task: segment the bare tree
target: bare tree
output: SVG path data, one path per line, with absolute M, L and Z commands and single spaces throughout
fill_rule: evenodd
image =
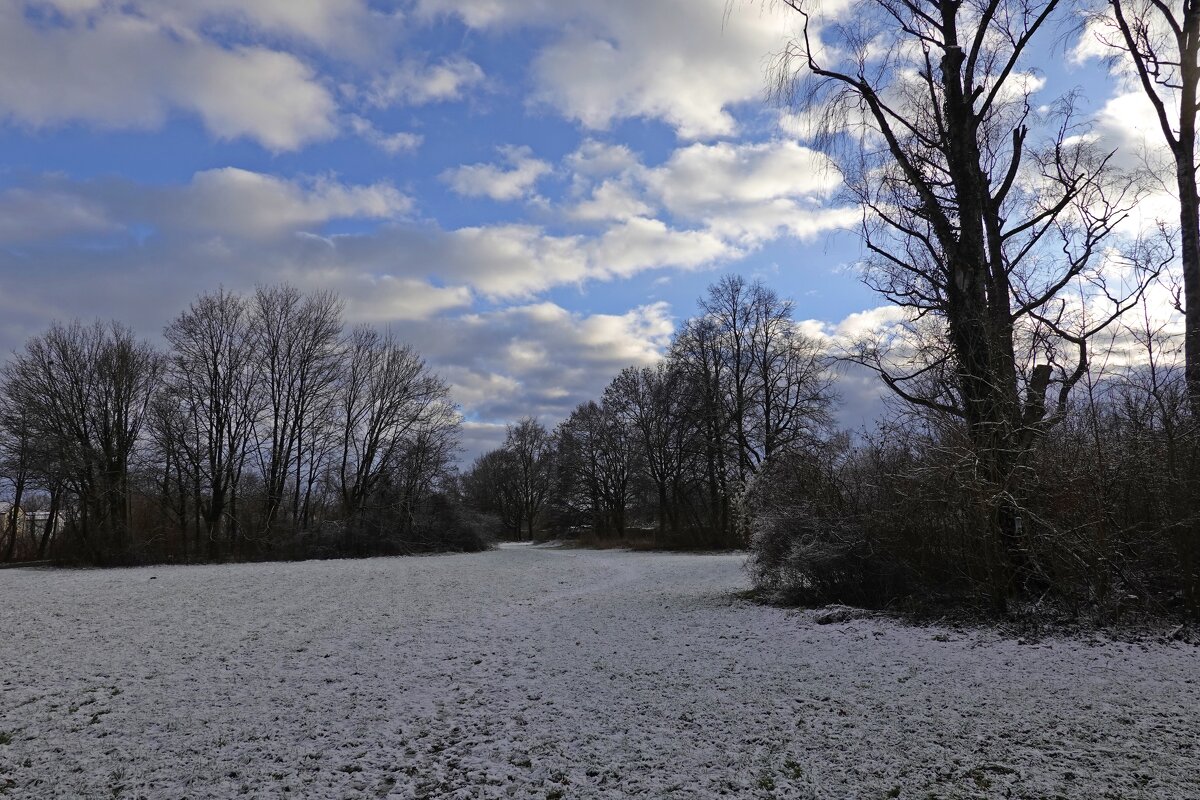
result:
M 1197 116 L 1200 111 L 1200 3 L 1190 0 L 1107 0 L 1107 12 L 1094 16 L 1094 29 L 1103 43 L 1121 54 L 1132 68 L 1144 93 L 1154 109 L 1155 118 L 1173 160 L 1175 184 L 1180 206 L 1180 257 L 1183 281 L 1185 379 L 1193 417 L 1200 418 L 1200 197 L 1198 193 L 1196 171 Z
M 519 539 L 522 533 L 523 507 L 520 490 L 519 474 L 514 454 L 502 447 L 480 454 L 463 476 L 464 493 L 467 501 L 478 511 L 495 517 L 508 535 Z
M 66 325 L 56 323 L 43 335 L 32 339 L 7 365 L 4 372 L 5 392 L 11 402 L 27 409 L 31 432 L 60 458 L 62 473 L 82 502 L 80 531 L 99 562 L 126 563 L 133 558 L 130 524 L 130 463 L 150 403 L 160 381 L 162 359 L 149 344 L 137 341 L 129 329 L 117 323 L 85 325 L 76 322 Z
M 206 549 L 202 542 L 202 521 L 199 514 L 201 459 L 200 437 L 186 411 L 186 403 L 178 396 L 168 380 L 151 403 L 147 413 L 146 432 L 147 446 L 145 454 L 143 472 L 161 511 L 167 514 L 166 524 L 180 535 L 182 557 L 186 560 L 197 557 L 216 558 L 217 541 L 212 540 Z
M 163 401 L 176 406 L 178 414 L 164 407 L 154 416 L 163 435 L 178 452 L 164 452 L 162 468 L 169 470 L 188 464 L 196 491 L 195 508 L 202 520 L 210 558 L 215 558 L 220 540 L 228 538 L 230 547 L 236 547 L 234 524 L 229 510 L 238 492 L 261 399 L 255 394 L 254 353 L 247 300 L 222 289 L 215 293 L 202 295 L 163 332 L 172 349 L 168 377 L 169 392 L 164 392 Z
M 818 344 L 801 333 L 793 317 L 793 306 L 759 281 L 749 282 L 738 276 L 726 276 L 711 286 L 700 302 L 701 316 L 686 322 L 672 346 L 671 363 L 684 379 L 691 417 L 698 426 L 709 519 L 706 526 L 719 540 L 732 535 L 731 502 L 769 459 L 795 448 L 815 444 L 828 421 L 832 391 L 825 358 Z
M 443 450 L 446 428 L 456 429 L 457 422 L 447 387 L 426 365 L 411 348 L 369 328 L 359 327 L 350 335 L 345 366 L 337 395 L 337 405 L 341 444 L 337 472 L 337 484 L 344 516 L 350 518 L 356 515 L 383 480 L 405 469 L 412 491 L 417 491 L 416 483 L 428 477 L 429 468 Z
M 723 415 L 733 439 L 737 477 L 742 483 L 754 471 L 756 454 L 753 442 L 755 438 L 753 408 L 755 400 L 754 371 L 751 352 L 754 322 L 754 305 L 751 288 L 740 275 L 727 275 L 708 287 L 707 295 L 700 300 L 700 310 L 712 327 L 713 356 L 717 362 L 713 386 L 724 407 Z
M 656 491 L 659 536 L 679 535 L 682 509 L 691 480 L 696 424 L 689 414 L 684 375 L 674 364 L 665 360 L 654 367 L 624 369 L 605 391 L 604 401 L 635 433 L 641 457 L 638 462 L 646 472 Z
M 265 499 L 263 529 L 269 532 L 279 516 L 291 487 L 291 523 L 295 531 L 302 523 L 304 499 L 320 466 L 322 452 L 313 445 L 320 440 L 319 422 L 331 420 L 332 392 L 340 368 L 341 304 L 335 295 L 325 291 L 306 296 L 292 286 L 259 287 L 251 304 L 251 327 L 263 395 L 263 413 L 257 432 L 259 465 L 263 476 Z
M 568 498 L 577 496 L 591 518 L 592 529 L 598 536 L 613 531 L 620 539 L 625 536 L 632 481 L 641 452 L 636 445 L 634 431 L 610 405 L 589 401 L 580 405 L 557 429 L 555 437 L 557 445 L 557 471 L 563 478 L 560 484 L 560 494 Z
M 555 448 L 551 433 L 533 417 L 526 417 L 509 426 L 503 448 L 509 455 L 515 481 L 515 495 L 522 523 L 529 538 L 534 538 L 537 525 L 550 494 L 553 483 L 553 464 Z
M 686 321 L 672 343 L 669 359 L 673 366 L 683 377 L 683 396 L 687 405 L 686 415 L 695 422 L 697 433 L 692 445 L 697 460 L 698 482 L 703 486 L 702 512 L 697 513 L 697 526 L 707 531 L 713 543 L 723 540 L 731 530 L 731 484 L 737 477 L 736 467 L 730 466 L 738 460 L 736 442 L 731 445 L 730 431 L 734 428 L 729 416 L 726 400 L 728 359 L 725 353 L 719 324 L 710 317 L 704 316 Z
M 980 469 L 996 491 L 994 529 L 1013 568 L 1026 579 L 1032 574 L 1019 509 L 1025 457 L 1043 432 L 1063 417 L 1071 389 L 1086 372 L 1088 340 L 1116 318 L 1138 297 L 1142 285 L 1125 292 L 1109 285 L 1101 268 L 1103 243 L 1134 200 L 1125 183 L 1108 179 L 1109 154 L 1094 150 L 1076 122 L 1070 96 L 1050 105 L 1032 98 L 1038 84 L 1029 78 L 1026 56 L 1059 7 L 1059 0 L 858 0 L 842 17 L 819 28 L 811 3 L 783 0 L 803 24 L 803 32 L 778 59 L 774 73 L 775 95 L 820 116 L 826 132 L 822 141 L 836 153 L 846 186 L 865 211 L 861 235 L 871 258 L 867 281 L 892 302 L 938 321 L 947 347 L 934 360 L 900 373 L 868 359 L 894 391 L 911 403 L 962 420 L 980 461 Z M 922 393 L 921 380 L 940 372 L 951 379 L 933 395 Z M 1089 300 L 1086 313 L 1066 299 L 1073 290 Z
M 758 436 L 750 447 L 750 457 L 757 468 L 779 454 L 799 447 L 816 445 L 823 430 L 830 422 L 829 407 L 832 400 L 832 379 L 827 368 L 827 360 L 818 343 L 801 332 L 794 318 L 794 302 L 781 298 L 759 281 L 750 287 L 751 322 L 748 349 Z
M 454 468 L 453 462 L 460 450 L 461 415 L 457 407 L 450 399 L 448 390 L 436 376 L 428 375 L 431 384 L 441 388 L 431 392 L 414 425 L 406 431 L 391 479 L 398 493 L 400 518 L 406 532 L 415 532 L 420 510 L 428 505 L 439 491 L 443 492 L 453 484 Z M 443 537 L 446 531 L 436 531 L 437 537 Z

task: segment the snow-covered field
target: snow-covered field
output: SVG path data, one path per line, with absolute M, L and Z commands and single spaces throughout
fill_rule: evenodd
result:
M 75 571 L 17 570 L 0 573 L 0 791 L 16 797 L 252 797 L 819 798 L 936 797 L 1200 798 L 1200 649 L 1188 645 L 1061 641 L 1024 645 L 987 633 L 909 627 L 878 619 L 817 626 L 813 613 L 759 607 L 731 597 L 745 582 L 740 557 L 645 554 L 513 547 L 478 555 L 283 564 Z

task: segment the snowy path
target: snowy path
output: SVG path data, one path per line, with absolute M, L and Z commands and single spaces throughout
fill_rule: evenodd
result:
M 1200 648 L 1063 641 L 1026 646 L 988 634 L 905 627 L 882 620 L 815 626 L 811 614 L 759 607 L 729 597 L 745 584 L 740 558 L 514 548 L 476 555 L 356 561 L 92 571 L 13 570 L 0 574 L 0 797 L 224 797 L 818 798 L 948 797 L 1200 798 Z

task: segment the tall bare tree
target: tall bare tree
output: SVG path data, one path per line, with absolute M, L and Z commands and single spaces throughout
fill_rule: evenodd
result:
M 680 534 L 682 508 L 689 483 L 697 425 L 689 414 L 685 381 L 682 371 L 669 361 L 663 361 L 654 367 L 626 368 L 614 379 L 605 392 L 604 402 L 635 434 L 641 457 L 638 462 L 646 472 L 656 490 L 658 531 L 660 536 Z
M 753 337 L 754 313 L 751 287 L 742 276 L 728 275 L 708 287 L 707 294 L 700 301 L 701 312 L 711 326 L 717 370 L 714 374 L 716 381 L 713 386 L 724 407 L 723 417 L 734 440 L 735 468 L 739 481 L 744 481 L 753 472 L 755 464 L 753 405 L 755 401 L 751 343 Z
M 593 530 L 599 535 L 614 533 L 621 539 L 625 536 L 632 481 L 641 455 L 633 430 L 609 403 L 589 401 L 580 405 L 556 430 L 557 470 L 562 479 L 558 490 L 567 497 L 577 497 L 589 514 Z
M 46 333 L 32 339 L 4 368 L 6 397 L 28 411 L 31 432 L 60 459 L 62 473 L 82 502 L 80 532 L 98 561 L 121 564 L 134 558 L 130 524 L 130 464 L 149 405 L 159 385 L 163 359 L 149 344 L 137 341 L 131 330 L 117 323 L 73 324 L 54 323 Z
M 346 361 L 337 394 L 340 453 L 337 466 L 337 484 L 344 515 L 354 517 L 383 480 L 394 476 L 406 466 L 425 466 L 435 451 L 434 439 L 446 425 L 456 425 L 447 387 L 410 347 L 397 342 L 390 336 L 366 327 L 360 327 L 351 332 Z M 426 474 L 425 469 L 412 469 L 409 474 L 415 479 Z
M 259 287 L 251 304 L 251 327 L 263 395 L 263 413 L 257 434 L 259 441 L 258 454 L 266 499 L 263 526 L 268 532 L 277 520 L 291 490 L 290 522 L 295 531 L 302 523 L 304 496 L 319 468 L 322 452 L 313 446 L 321 437 L 320 423 L 330 421 L 334 386 L 340 370 L 341 303 L 332 292 L 319 292 L 306 296 L 293 286 Z
M 501 446 L 478 456 L 463 476 L 464 495 L 469 503 L 479 511 L 494 516 L 508 536 L 519 539 L 522 534 L 523 506 L 520 489 L 519 475 L 514 454 Z
M 731 531 L 731 485 L 738 477 L 738 452 L 736 440 L 731 443 L 731 431 L 736 431 L 736 425 L 731 421 L 727 399 L 729 386 L 728 373 L 729 358 L 725 352 L 721 325 L 709 315 L 686 320 L 672 343 L 669 358 L 673 366 L 683 377 L 683 388 L 687 406 L 686 414 L 696 424 L 697 434 L 693 444 L 703 496 L 703 513 L 697 513 L 698 525 L 706 531 L 713 543 L 723 540 Z
M 774 72 L 774 93 L 822 119 L 822 143 L 835 153 L 847 188 L 864 209 L 862 237 L 871 258 L 867 280 L 891 301 L 939 323 L 947 346 L 930 361 L 903 373 L 871 360 L 889 386 L 909 402 L 962 421 L 995 495 L 994 530 L 1015 575 L 1032 575 L 1019 508 L 1026 454 L 1046 429 L 1062 417 L 1071 390 L 1086 371 L 1088 340 L 1123 312 L 1138 295 L 1109 285 L 1101 268 L 1103 243 L 1134 200 L 1123 183 L 1109 179 L 1108 154 L 1094 150 L 1076 121 L 1070 96 L 1049 104 L 1033 97 L 1040 83 L 1030 78 L 1029 55 L 1060 6 L 1060 0 L 857 0 L 836 19 L 820 18 L 807 0 L 781 0 L 802 24 L 802 32 L 779 57 Z M 1066 300 L 1069 292 L 1082 292 L 1094 301 L 1085 312 Z M 925 392 L 929 374 L 946 374 L 951 380 Z
M 236 547 L 229 511 L 239 488 L 261 399 L 255 394 L 254 354 L 248 302 L 241 297 L 223 290 L 201 296 L 163 332 L 172 349 L 168 377 L 169 390 L 163 399 L 178 404 L 180 415 L 175 445 L 190 452 L 196 490 L 196 509 L 201 516 L 211 557 L 215 557 L 220 542 L 228 537 L 230 547 Z M 165 461 L 182 460 L 187 454 L 180 452 Z
M 527 537 L 533 538 L 553 485 L 554 442 L 550 432 L 533 417 L 526 417 L 509 426 L 503 448 L 509 455 L 509 467 L 513 473 L 516 501 Z
M 1200 194 L 1197 187 L 1197 119 L 1200 112 L 1200 4 L 1192 0 L 1107 0 L 1107 13 L 1096 15 L 1094 29 L 1102 42 L 1124 56 L 1154 110 L 1155 119 L 1173 160 L 1175 185 L 1179 202 L 1180 259 L 1183 281 L 1185 377 L 1193 417 L 1200 418 Z
M 829 407 L 833 398 L 831 377 L 827 367 L 827 359 L 818 342 L 802 333 L 794 318 L 794 303 L 757 281 L 750 286 L 749 296 L 751 320 L 747 350 L 757 436 L 749 443 L 751 460 L 757 468 L 777 455 L 802 446 L 814 446 L 823 430 L 830 422 Z

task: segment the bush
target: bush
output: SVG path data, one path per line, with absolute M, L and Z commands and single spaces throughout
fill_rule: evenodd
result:
M 800 503 L 774 509 L 759 516 L 754 525 L 750 545 L 754 555 L 750 565 L 755 583 L 771 601 L 789 604 L 812 604 L 830 602 L 865 604 L 876 598 L 867 597 L 869 587 L 877 582 L 871 579 L 880 566 L 872 556 L 874 551 L 860 529 L 848 522 L 819 517 L 808 505 Z
M 1131 614 L 1200 616 L 1198 561 L 1200 518 L 1200 446 L 1182 421 L 1169 437 L 1160 425 L 1132 424 L 1127 404 L 1078 408 L 1048 434 L 1020 468 L 1027 471 L 1014 496 L 1009 487 L 990 483 L 962 433 L 953 427 L 892 426 L 856 447 L 828 448 L 824 453 L 778 460 L 757 477 L 746 498 L 745 514 L 752 553 L 750 566 L 755 585 L 770 600 L 786 603 L 971 607 L 999 611 L 1033 608 L 1071 618 L 1110 619 Z M 1011 548 L 999 533 L 998 519 L 1013 508 L 1019 519 Z

